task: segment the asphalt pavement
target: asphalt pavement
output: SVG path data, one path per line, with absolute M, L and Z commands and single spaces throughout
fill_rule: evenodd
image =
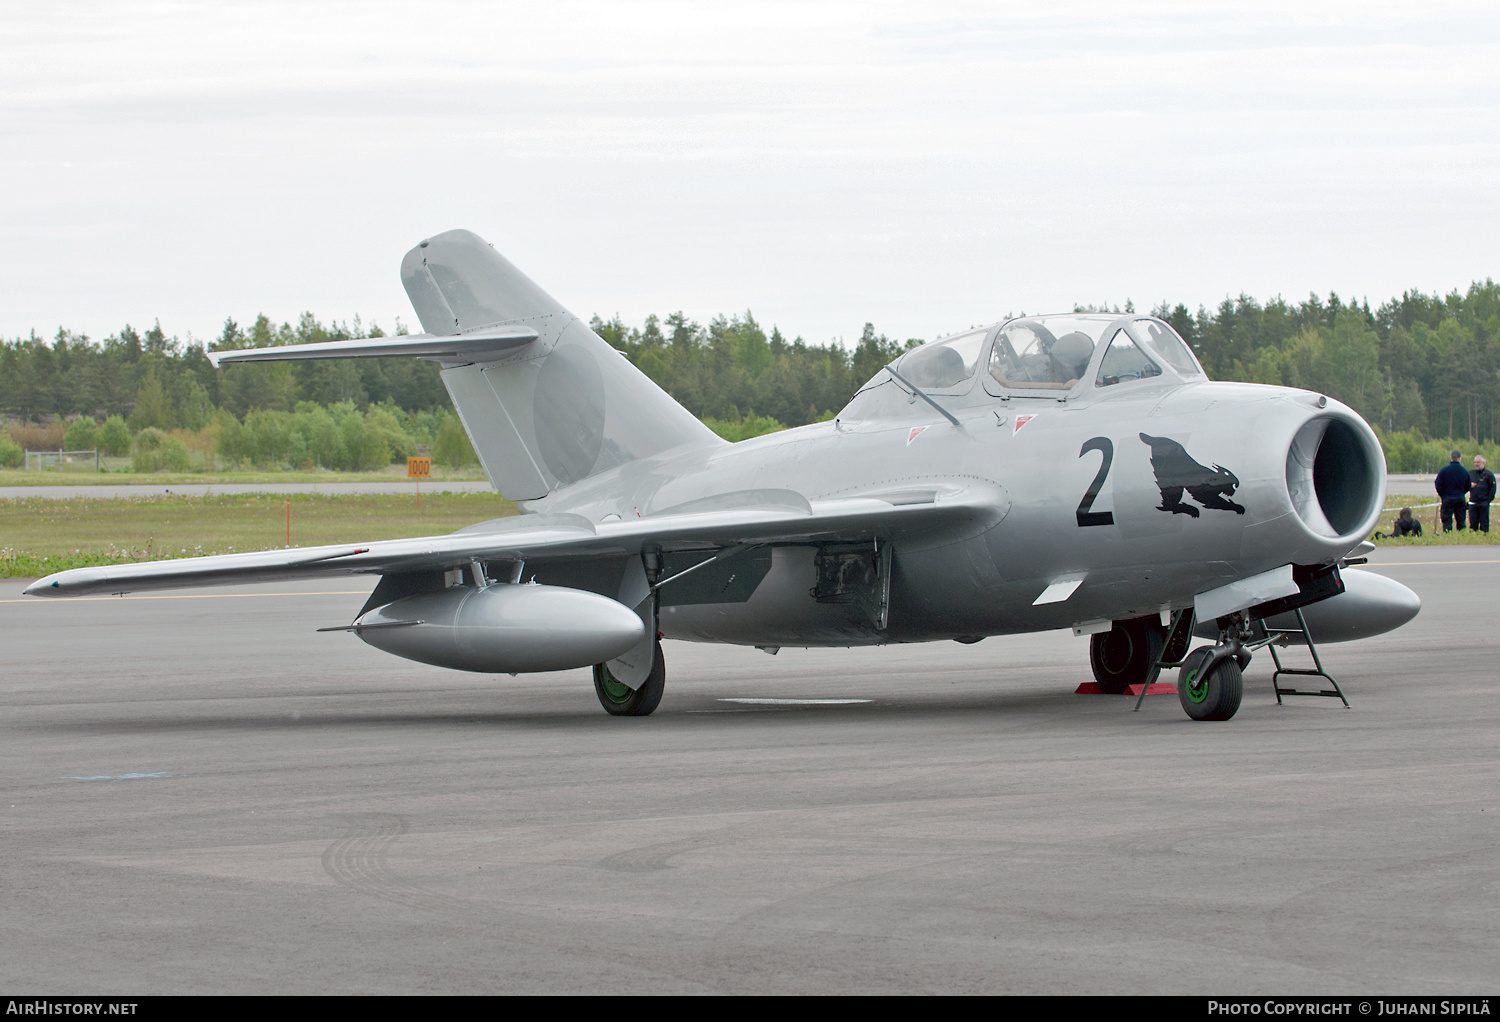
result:
M 1434 488 L 1434 476 L 1430 474 L 1390 474 L 1387 478 L 1387 495 L 1423 496 L 1436 500 L 1436 492 Z
M 586 671 L 515 678 L 454 673 L 390 658 L 347 634 L 312 630 L 349 621 L 370 587 L 326 582 L 75 600 L 24 599 L 19 581 L 1 582 L 0 824 L 0 983 L 26 993 L 924 992 L 1289 994 L 1493 993 L 1500 925 L 1500 693 L 1496 669 L 1500 547 L 1379 549 L 1369 567 L 1410 585 L 1425 601 L 1417 620 L 1388 636 L 1322 650 L 1354 706 L 1314 697 L 1276 706 L 1264 653 L 1247 669 L 1244 707 L 1227 724 L 1192 723 L 1172 696 L 1150 696 L 1139 714 L 1129 698 L 1072 694 L 1089 675 L 1085 640 L 1063 633 L 874 649 L 764 652 L 667 642 L 667 695 L 652 718 L 609 718 L 598 706 Z

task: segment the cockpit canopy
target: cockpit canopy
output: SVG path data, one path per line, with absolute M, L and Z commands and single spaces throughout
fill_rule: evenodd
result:
M 930 394 L 953 396 L 981 392 L 972 382 L 976 376 L 983 380 L 983 392 L 996 396 L 1076 397 L 1132 381 L 1185 382 L 1203 377 L 1203 372 L 1186 344 L 1169 325 L 1153 317 L 1081 313 L 1017 318 L 989 328 L 972 330 L 918 347 L 899 358 L 892 367 L 904 380 Z M 863 388 L 844 412 L 848 417 L 881 416 L 880 403 L 860 400 L 891 379 L 883 370 Z
M 1186 345 L 1169 325 L 1151 318 L 1092 315 L 1063 315 L 1014 319 L 998 328 L 990 357 L 990 379 L 1003 391 L 1070 391 L 1089 378 L 1096 389 L 1128 381 L 1161 377 L 1164 365 L 1186 380 L 1204 375 Z
M 1189 349 L 1170 326 L 1152 318 L 1086 314 L 1021 317 L 995 327 L 970 331 L 916 348 L 894 363 L 894 368 L 904 377 L 923 389 L 954 390 L 974 375 L 986 351 L 989 382 L 1004 390 L 1071 390 L 1089 376 L 1097 388 L 1162 375 L 1164 365 L 1185 379 L 1203 376 Z M 1089 372 L 1102 348 L 1095 371 Z
M 1025 318 L 1008 322 L 999 329 L 991 355 L 989 368 L 992 379 L 1004 389 L 1071 390 L 1085 375 L 1100 338 L 1114 319 L 1100 316 L 1075 315 Z
M 960 334 L 954 337 L 920 346 L 898 360 L 896 368 L 904 377 L 919 387 L 935 389 L 950 389 L 968 380 L 973 376 L 990 327 Z

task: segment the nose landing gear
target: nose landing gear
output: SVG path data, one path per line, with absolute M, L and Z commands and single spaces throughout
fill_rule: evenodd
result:
M 1179 670 L 1177 687 L 1180 702 L 1185 712 L 1194 720 L 1223 721 L 1232 718 L 1240 706 L 1243 690 L 1242 665 L 1231 646 L 1226 645 L 1215 647 L 1202 646 L 1190 653 Z M 1250 653 L 1240 651 L 1237 656 L 1248 662 Z
M 1155 682 L 1164 668 L 1179 668 L 1177 686 L 1181 705 L 1188 716 L 1195 720 L 1224 721 L 1234 716 L 1240 705 L 1243 692 L 1243 669 L 1250 663 L 1251 653 L 1245 642 L 1253 637 L 1249 620 L 1243 611 L 1219 621 L 1222 626 L 1219 643 L 1188 652 L 1196 619 L 1193 609 L 1175 611 L 1158 654 L 1152 662 L 1134 709 L 1139 710 L 1150 684 Z

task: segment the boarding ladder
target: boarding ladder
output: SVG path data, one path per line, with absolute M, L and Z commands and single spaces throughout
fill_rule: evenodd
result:
M 1264 643 L 1270 652 L 1274 663 L 1273 684 L 1278 705 L 1282 704 L 1282 696 L 1318 696 L 1339 698 L 1346 709 L 1350 706 L 1336 680 L 1324 670 L 1314 642 L 1312 638 L 1301 609 L 1297 608 L 1292 611 L 1298 623 L 1298 628 L 1277 628 L 1273 631 L 1262 622 L 1268 633 Z M 1276 649 L 1277 640 L 1283 640 L 1294 636 L 1308 648 L 1314 665 L 1313 669 L 1284 667 Z M 1332 687 L 1309 691 L 1281 687 L 1280 679 L 1282 675 L 1322 678 Z

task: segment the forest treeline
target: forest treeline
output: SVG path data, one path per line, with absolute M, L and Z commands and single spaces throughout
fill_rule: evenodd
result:
M 18 465 L 22 449 L 97 449 L 112 457 L 130 456 L 135 471 L 188 471 L 246 467 L 374 471 L 428 447 L 436 462 L 460 465 L 476 461 L 466 435 L 452 410 L 435 365 L 408 359 L 253 364 L 216 369 L 208 362 L 203 344 L 183 344 L 156 325 L 141 333 L 129 326 L 99 342 L 61 328 L 50 342 L 34 336 L 0 346 L 0 411 L 17 419 L 0 439 L 0 466 Z M 246 330 L 230 319 L 209 348 L 247 348 L 343 339 L 365 335 L 360 321 L 327 327 L 306 313 L 296 325 L 275 325 L 262 315 Z
M 56 446 L 73 430 L 67 447 L 103 447 L 135 455 L 139 468 L 232 465 L 368 469 L 400 459 L 425 444 L 440 461 L 469 462 L 473 457 L 433 363 L 404 359 L 246 364 L 213 369 L 201 344 L 183 344 L 156 325 L 140 333 L 128 326 L 99 341 L 61 329 L 50 339 L 33 336 L 0 343 L 0 412 L 15 421 L 0 446 Z M 1500 287 L 1489 279 L 1443 295 L 1410 291 L 1378 306 L 1313 295 L 1296 304 L 1279 298 L 1263 303 L 1242 294 L 1212 309 L 1163 304 L 1152 310 L 1184 335 L 1213 379 L 1290 385 L 1326 393 L 1358 410 L 1381 432 L 1392 471 L 1420 471 L 1451 440 L 1489 446 L 1497 439 L 1496 406 L 1500 399 Z M 867 324 L 853 347 L 788 340 L 774 325 L 768 334 L 749 311 L 699 325 L 681 314 L 648 317 L 640 327 L 595 317 L 590 326 L 690 410 L 732 439 L 830 417 L 883 365 L 920 340 L 891 340 Z M 309 312 L 295 324 L 276 325 L 262 315 L 246 328 L 229 319 L 211 348 L 260 347 L 382 335 L 358 322 L 325 325 Z M 0 449 L 0 463 L 17 458 Z
M 1421 435 L 1487 441 L 1496 439 L 1495 410 L 1500 367 L 1500 286 L 1489 279 L 1443 296 L 1410 291 L 1371 310 L 1369 303 L 1343 303 L 1335 293 L 1324 300 L 1314 295 L 1295 305 L 1278 298 L 1263 305 L 1246 296 L 1222 302 L 1215 311 L 1159 306 L 1152 313 L 1168 321 L 1187 339 L 1212 379 L 1291 385 L 1325 393 L 1350 405 L 1372 423 L 1391 433 L 1416 429 Z

